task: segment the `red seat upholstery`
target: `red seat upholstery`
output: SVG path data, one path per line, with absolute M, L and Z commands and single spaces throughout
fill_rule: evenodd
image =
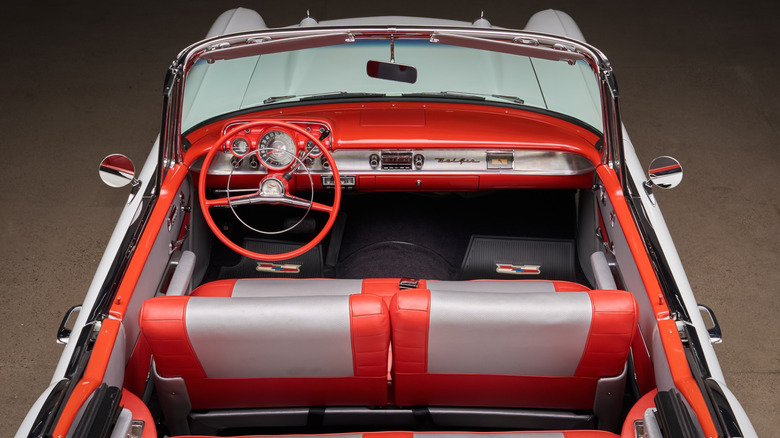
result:
M 381 298 L 370 295 L 250 298 L 180 297 L 158 297 L 145 302 L 140 313 L 141 332 L 151 348 L 157 372 L 161 378 L 179 378 L 184 381 L 192 409 L 343 405 L 385 405 L 387 401 L 387 370 L 390 333 L 388 311 Z
M 397 293 L 390 306 L 393 342 L 395 403 L 400 406 L 417 405 L 511 407 L 567 409 L 592 409 L 600 379 L 621 376 L 637 322 L 637 305 L 631 293 L 620 291 L 604 291 L 541 293 L 506 293 L 405 290 Z

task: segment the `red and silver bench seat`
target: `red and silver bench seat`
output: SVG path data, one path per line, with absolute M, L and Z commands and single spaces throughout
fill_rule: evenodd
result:
M 572 409 L 593 409 L 600 379 L 618 378 L 623 373 L 637 321 L 637 306 L 632 294 L 621 291 L 604 291 L 541 293 L 502 293 L 406 290 L 396 293 L 390 307 L 393 347 L 395 404 L 402 405 L 470 406 Z
M 637 306 L 632 294 L 622 291 L 591 291 L 572 283 L 537 281 L 483 281 L 455 282 L 419 281 L 416 288 L 402 290 L 397 279 L 345 280 L 263 280 L 223 280 L 199 287 L 191 296 L 158 297 L 145 302 L 140 313 L 140 329 L 152 352 L 156 368 L 154 374 L 166 418 L 180 418 L 175 433 L 187 433 L 186 417 L 191 410 L 204 410 L 330 406 L 367 407 L 398 406 L 524 408 L 571 410 L 592 410 L 601 422 L 622 399 L 626 360 L 637 322 Z M 388 398 L 388 371 L 392 381 L 392 398 Z
M 142 332 L 152 351 L 157 373 L 161 378 L 178 378 L 184 382 L 192 409 L 205 409 L 296 406 L 358 405 L 385 405 L 387 401 L 387 371 L 390 330 L 387 309 L 382 298 L 370 295 L 342 295 L 338 296 L 276 297 L 262 298 L 158 297 L 144 303 L 139 316 Z

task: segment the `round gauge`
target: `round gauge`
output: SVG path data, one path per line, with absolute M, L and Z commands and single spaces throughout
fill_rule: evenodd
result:
M 245 139 L 240 137 L 233 140 L 231 144 L 231 151 L 234 155 L 238 157 L 242 157 L 246 155 L 249 151 L 249 142 Z
M 306 144 L 306 152 L 309 153 L 309 156 L 314 158 L 318 157 L 322 155 L 322 151 L 315 145 L 313 141 L 309 140 L 308 140 Z
M 290 165 L 294 159 L 296 147 L 294 141 L 290 135 L 282 131 L 270 131 L 263 136 L 258 146 L 259 150 L 259 155 L 263 163 L 268 167 L 272 169 L 279 169 L 284 168 Z

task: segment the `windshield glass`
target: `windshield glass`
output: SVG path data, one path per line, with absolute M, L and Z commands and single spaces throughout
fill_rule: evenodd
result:
M 417 79 L 415 83 L 398 82 L 370 77 L 365 70 L 368 60 L 390 61 L 390 40 L 358 40 L 352 43 L 210 62 L 200 60 L 190 69 L 185 83 L 182 127 L 184 131 L 210 118 L 240 110 L 256 108 L 275 103 L 317 99 L 319 94 L 331 94 L 318 97 L 333 98 L 335 93 L 367 93 L 401 99 L 412 99 L 431 94 L 444 98 L 461 96 L 505 104 L 522 105 L 550 110 L 570 116 L 602 132 L 602 122 L 598 83 L 595 74 L 586 62 L 578 61 L 574 64 L 482 50 L 431 43 L 427 40 L 395 40 L 395 62 L 417 68 Z

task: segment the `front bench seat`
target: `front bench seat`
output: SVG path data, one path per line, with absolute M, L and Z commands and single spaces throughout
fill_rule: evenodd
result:
M 623 391 L 626 361 L 638 318 L 637 304 L 630 293 L 621 291 L 556 292 L 508 294 L 504 293 L 405 290 L 397 293 L 390 306 L 394 359 L 393 375 L 396 405 L 471 406 L 594 410 L 595 415 L 613 420 L 608 413 L 613 407 L 618 413 Z
M 388 352 L 390 337 L 389 317 L 386 305 L 380 297 L 369 295 L 314 296 L 231 298 L 209 297 L 158 297 L 145 301 L 140 312 L 141 331 L 151 349 L 155 367 L 155 380 L 167 418 L 179 425 L 173 433 L 186 433 L 186 414 L 193 409 L 215 409 L 306 406 L 387 405 Z

